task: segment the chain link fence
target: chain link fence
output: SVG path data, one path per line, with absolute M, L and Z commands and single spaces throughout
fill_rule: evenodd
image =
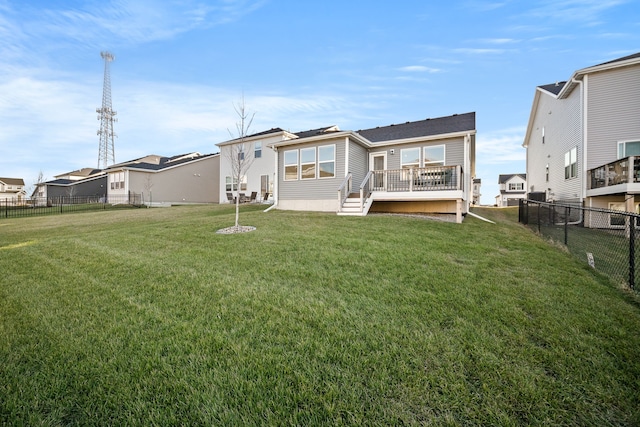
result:
M 143 203 L 141 194 L 131 193 L 124 195 L 103 197 L 95 196 L 64 196 L 49 198 L 28 198 L 22 199 L 12 198 L 0 199 L 0 219 L 69 213 L 74 212 L 83 212 L 121 208 L 141 207 Z
M 632 289 L 637 289 L 636 285 L 640 283 L 640 215 L 633 213 L 613 210 L 590 208 L 567 204 L 552 203 L 529 200 L 521 200 L 519 206 L 519 222 L 556 242 L 564 244 L 570 252 L 596 269 L 607 275 L 617 282 L 626 284 Z

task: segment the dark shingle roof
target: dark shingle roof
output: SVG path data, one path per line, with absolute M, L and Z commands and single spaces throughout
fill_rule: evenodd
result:
M 506 182 L 510 179 L 516 176 L 519 176 L 525 180 L 526 180 L 526 173 L 522 173 L 518 174 L 500 174 L 499 177 L 499 184 L 502 184 Z
M 184 154 L 176 156 L 168 157 L 160 157 L 158 164 L 154 163 L 143 162 L 139 162 L 133 161 L 129 163 L 124 163 L 117 166 L 118 168 L 123 167 L 133 168 L 137 169 L 154 170 L 160 170 L 189 162 L 206 158 L 217 155 L 217 153 L 213 154 L 208 154 L 190 157 L 179 158 L 185 156 Z M 180 159 L 178 160 L 172 160 L 174 159 Z
M 299 138 L 306 138 L 320 135 L 328 133 L 334 131 L 338 131 L 336 130 L 330 130 L 336 127 L 334 126 L 327 126 L 329 127 L 324 127 L 295 133 L 295 135 Z
M 565 85 L 567 81 L 561 81 L 563 82 L 558 82 L 550 84 L 538 86 L 539 88 L 551 93 L 555 95 L 558 95 Z
M 596 65 L 597 66 L 605 65 L 623 61 L 631 59 L 640 58 L 640 52 L 638 53 L 632 54 L 627 56 L 616 59 L 609 61 Z
M 393 125 L 362 130 L 356 132 L 372 142 L 376 142 L 396 140 L 450 133 L 475 130 L 475 111 L 468 113 L 455 115 Z

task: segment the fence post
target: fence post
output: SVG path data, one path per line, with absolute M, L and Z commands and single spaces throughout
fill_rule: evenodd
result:
M 540 206 L 541 206 L 538 202 L 537 207 L 537 217 L 538 233 L 542 232 L 541 231 L 541 223 L 540 216 L 541 218 L 540 211 Z
M 635 289 L 635 226 L 636 218 L 631 215 L 628 216 L 629 230 L 629 285 L 631 289 Z
M 568 244 L 568 221 L 570 209 L 569 208 L 565 206 L 565 214 L 564 233 L 564 243 L 566 247 Z

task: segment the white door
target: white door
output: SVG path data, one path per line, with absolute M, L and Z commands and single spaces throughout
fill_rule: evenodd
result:
M 373 176 L 371 178 L 373 187 L 373 191 L 383 191 L 385 188 L 385 172 L 384 172 L 387 168 L 387 157 L 386 152 L 377 152 L 373 153 L 370 153 L 369 164 L 369 169 L 374 172 Z

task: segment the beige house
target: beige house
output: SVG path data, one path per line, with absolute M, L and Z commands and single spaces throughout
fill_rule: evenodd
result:
M 0 201 L 12 203 L 18 203 L 22 202 L 26 195 L 24 180 L 21 178 L 12 178 L 0 177 Z
M 518 206 L 519 200 L 526 199 L 527 185 L 526 174 L 499 174 L 498 181 L 500 194 L 496 198 L 496 207 Z
M 220 176 L 219 172 L 220 154 L 202 154 L 195 152 L 171 157 L 151 155 L 142 158 L 111 166 L 105 170 L 107 174 L 107 196 L 110 203 L 117 203 L 121 200 L 127 200 L 131 194 L 140 195 L 144 204 L 151 205 L 161 205 L 199 203 L 215 203 L 219 201 Z

